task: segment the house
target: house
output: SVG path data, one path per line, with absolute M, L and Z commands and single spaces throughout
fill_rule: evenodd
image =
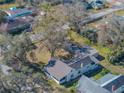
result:
M 84 76 L 83 75 L 79 81 L 79 83 L 77 87 L 77 93 L 124 93 L 124 76 L 122 75 L 114 75 L 109 73 L 109 74 L 106 75 L 101 78 L 102 79 L 96 80 L 97 81 L 91 79 Z
M 55 59 L 50 60 L 48 64 L 45 66 L 44 70 L 46 74 L 49 78 L 51 78 L 57 82 L 59 84 L 65 83 L 75 79 L 81 76 L 82 74 L 87 72 L 98 68 L 99 67 L 98 63 L 102 60 L 99 60 L 98 56 L 99 56 L 98 52 L 96 55 L 96 52 L 92 53 L 88 52 L 89 53 L 85 52 L 82 51 L 79 55 L 79 52 L 77 56 L 75 53 L 75 57 L 69 60 L 65 60 Z
M 7 10 L 4 10 L 4 11 L 7 15 L 7 19 L 14 19 L 14 18 L 27 16 L 32 14 L 32 11 L 25 8 L 21 9 L 18 9 L 14 7 Z
M 0 31 L 5 31 L 9 33 L 18 33 L 24 31 L 31 31 L 32 27 L 31 26 L 31 21 L 30 23 L 31 20 L 27 18 L 26 19 L 24 18 L 17 18 L 19 19 L 9 20 L 8 20 L 0 25 Z M 30 20 L 30 21 L 29 22 L 29 20 Z
M 100 79 L 96 81 L 102 88 L 106 89 L 111 92 L 118 93 L 124 93 L 124 75 L 118 75 L 108 74 L 104 76 Z
M 105 0 L 89 0 L 89 4 L 95 9 L 97 9 L 104 8 L 105 4 Z
M 87 77 L 83 75 L 79 81 L 77 88 L 77 93 L 111 93 L 109 91 L 101 87 L 95 82 L 91 79 L 90 79 Z

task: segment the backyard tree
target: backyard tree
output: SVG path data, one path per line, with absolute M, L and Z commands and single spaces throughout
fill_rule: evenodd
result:
M 5 16 L 6 14 L 2 11 L 0 11 L 0 24 L 5 21 Z
M 112 47 L 110 48 L 114 50 L 112 52 L 108 54 L 108 59 L 111 63 L 116 64 L 121 64 L 121 66 L 123 62 L 122 59 L 123 61 L 124 51 L 124 47 L 123 49 L 124 45 L 124 32 L 123 34 L 124 26 L 124 19 L 122 17 L 115 15 L 111 15 L 108 19 L 108 17 L 104 19 L 104 20 L 101 26 L 100 27 L 98 34 L 98 42 L 100 42 L 105 45 L 109 47 Z
M 12 71 L 8 72 L 11 74 L 7 75 L 4 75 L 3 71 L 0 67 L 0 93 L 29 93 L 31 92 L 38 93 L 37 91 L 47 91 L 47 92 L 51 90 L 51 88 L 50 86 L 45 79 L 44 75 L 40 66 L 41 65 L 35 64 L 30 63 L 26 57 L 26 53 L 30 50 L 32 49 L 32 44 L 29 39 L 27 34 L 25 33 L 24 33 L 20 35 L 12 36 L 6 33 L 1 33 L 0 36 L 0 47 L 3 58 L 0 62 L 0 65 L 3 64 L 8 66 L 12 68 Z M 42 92 L 38 92 L 40 93 Z
M 49 25 L 46 31 L 44 31 L 42 43 L 43 43 L 51 54 L 51 57 L 54 57 L 55 56 L 55 52 L 58 48 L 59 49 L 63 47 L 65 42 L 66 42 L 67 36 L 67 31 L 63 29 L 61 24 L 57 23 L 52 23 L 54 24 Z
M 100 28 L 99 31 L 100 29 L 99 33 L 101 34 L 98 34 L 98 37 L 104 37 L 100 39 L 102 40 L 99 39 L 99 40 L 107 43 L 112 42 L 110 43 L 116 46 L 120 45 L 118 46 L 120 46 L 124 39 L 123 37 L 124 35 L 123 31 L 124 27 L 124 23 L 122 22 L 124 22 L 123 18 L 115 15 L 111 15 L 111 17 L 106 17 L 108 18 L 103 19 L 103 23 L 98 27 Z
M 68 23 L 66 19 L 66 14 L 67 16 L 66 10 L 64 6 L 58 6 L 54 8 L 52 7 L 53 8 L 49 8 L 49 4 L 48 6 L 44 5 L 46 6 L 42 6 L 45 11 L 47 11 L 46 15 L 39 20 L 37 27 L 34 27 L 34 32 L 39 32 L 39 30 L 42 34 L 42 36 L 41 45 L 45 46 L 50 53 L 52 58 L 53 57 L 55 56 L 55 52 L 58 48 L 62 48 L 64 44 L 64 42 L 66 42 L 68 31 L 69 30 L 65 28 L 67 27 L 68 29 L 68 25 L 65 24 L 69 24 Z
M 81 27 L 80 22 L 82 19 L 83 18 L 87 16 L 88 16 L 88 12 L 86 8 L 86 2 L 80 2 L 77 0 L 78 1 L 75 0 L 73 4 L 69 5 L 71 4 L 67 5 L 66 4 L 68 16 L 69 21 L 72 25 L 76 31 L 80 33 L 80 31 Z

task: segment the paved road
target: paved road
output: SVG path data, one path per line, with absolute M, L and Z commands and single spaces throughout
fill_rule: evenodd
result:
M 105 11 L 103 11 L 99 13 L 91 15 L 83 19 L 78 23 L 82 26 L 89 23 L 99 19 L 113 12 L 121 10 L 124 10 L 124 7 L 114 7 L 116 8 L 112 8 Z

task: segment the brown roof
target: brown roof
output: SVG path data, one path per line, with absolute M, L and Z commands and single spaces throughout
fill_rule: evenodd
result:
M 70 67 L 66 64 L 59 60 L 56 60 L 53 64 L 55 65 L 50 66 L 49 64 L 46 68 L 46 69 L 49 74 L 53 76 L 58 80 L 62 79 L 64 77 L 70 73 L 72 69 L 71 67 Z

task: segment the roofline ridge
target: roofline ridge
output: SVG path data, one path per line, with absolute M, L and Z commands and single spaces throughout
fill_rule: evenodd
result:
M 116 79 L 122 76 L 121 74 L 119 75 L 118 75 L 112 79 L 106 82 L 99 86 L 103 87 L 111 82 Z
M 75 63 L 76 63 L 81 60 L 87 57 L 91 57 L 88 55 L 85 56 L 81 58 L 75 62 L 73 62 L 67 65 L 69 65 L 69 66 Z

